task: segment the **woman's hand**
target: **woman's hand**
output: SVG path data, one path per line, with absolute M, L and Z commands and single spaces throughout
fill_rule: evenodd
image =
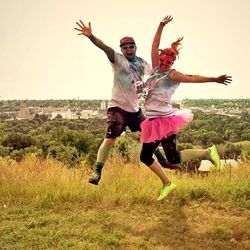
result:
M 170 15 L 169 15 L 165 17 L 164 18 L 160 23 L 161 24 L 164 26 L 168 23 L 173 20 L 173 17 Z
M 224 75 L 218 76 L 215 81 L 218 83 L 226 85 L 230 84 L 232 80 L 232 77 L 231 76 L 227 76 L 226 74 Z

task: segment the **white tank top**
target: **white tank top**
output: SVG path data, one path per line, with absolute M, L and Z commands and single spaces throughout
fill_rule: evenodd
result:
M 149 89 L 147 97 L 144 104 L 145 110 L 145 114 L 147 118 L 165 117 L 174 115 L 174 110 L 172 106 L 172 96 L 175 91 L 178 87 L 180 83 L 169 79 L 169 75 L 173 69 L 171 69 L 168 71 L 163 73 L 159 73 L 156 69 L 152 74 L 151 77 L 148 79 L 146 83 L 149 87 Z

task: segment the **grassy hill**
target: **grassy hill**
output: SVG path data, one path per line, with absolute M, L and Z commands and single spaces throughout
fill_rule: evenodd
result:
M 178 185 L 177 189 L 161 202 L 156 201 L 161 187 L 161 183 L 146 166 L 141 165 L 125 164 L 120 158 L 112 158 L 105 167 L 102 179 L 99 186 L 88 184 L 87 180 L 90 174 L 84 164 L 79 169 L 67 167 L 61 163 L 49 159 L 45 161 L 30 157 L 19 163 L 12 161 L 0 160 L 0 249 L 124 249 L 178 249 L 188 249 L 192 250 L 201 249 L 249 249 L 250 243 L 250 222 L 249 217 L 250 199 L 250 164 L 245 164 L 233 169 L 231 175 L 227 169 L 220 173 L 211 173 L 207 175 L 190 175 L 166 170 L 171 179 Z

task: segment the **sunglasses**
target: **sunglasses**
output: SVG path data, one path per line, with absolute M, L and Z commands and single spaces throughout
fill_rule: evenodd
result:
M 128 48 L 133 49 L 137 46 L 130 44 L 132 45 L 125 45 L 120 47 L 124 50 L 130 49 Z

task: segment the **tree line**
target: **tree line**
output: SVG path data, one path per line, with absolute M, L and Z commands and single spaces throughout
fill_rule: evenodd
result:
M 34 119 L 29 119 L 6 121 L 0 121 L 0 157 L 7 157 L 19 162 L 26 155 L 31 153 L 43 158 L 51 157 L 64 162 L 71 167 L 79 165 L 82 161 L 90 165 L 94 163 L 98 149 L 104 137 L 107 120 L 97 118 L 72 120 L 62 119 L 60 116 L 52 120 L 48 120 L 46 116 L 37 114 Z M 179 146 L 180 149 L 193 147 L 194 144 L 204 148 L 215 144 L 219 145 L 220 154 L 222 158 L 233 158 L 237 159 L 240 157 L 246 159 L 250 157 L 250 150 L 242 150 L 242 147 L 236 142 L 246 141 L 250 141 L 250 122 L 249 117 L 243 114 L 240 118 L 204 113 L 201 111 L 194 111 L 194 120 L 186 126 L 182 128 L 178 136 Z M 139 153 L 141 144 L 138 140 L 139 134 L 127 131 L 126 135 L 119 137 L 113 151 L 114 154 L 118 153 L 128 161 L 135 160 L 139 161 Z
M 61 99 L 57 100 L 53 99 L 45 100 L 26 100 L 0 100 L 0 113 L 3 112 L 18 111 L 20 107 L 20 102 L 25 102 L 28 107 L 55 107 L 53 108 L 67 107 L 71 109 L 79 108 L 84 109 L 99 109 L 102 100 L 92 100 L 70 99 Z M 239 109 L 243 112 L 250 108 L 250 99 L 184 99 L 182 102 L 183 106 L 188 107 L 192 107 L 209 108 L 214 107 L 220 109 Z

